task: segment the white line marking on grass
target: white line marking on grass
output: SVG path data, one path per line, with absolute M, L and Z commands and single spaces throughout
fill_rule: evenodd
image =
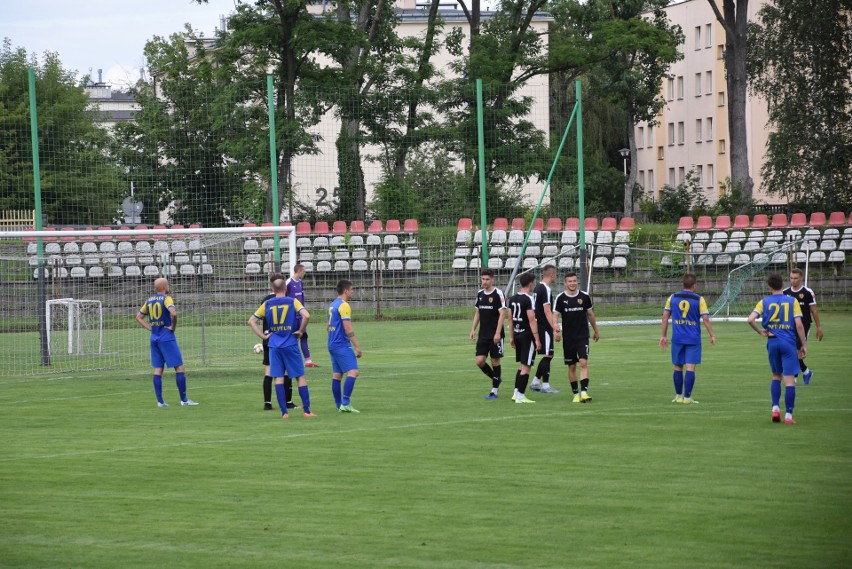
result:
M 144 390 L 124 391 L 66 397 L 49 398 L 51 397 L 40 397 L 36 399 L 11 401 L 0 400 L 0 406 L 9 405 L 15 405 L 37 403 L 53 401 L 67 401 L 93 399 L 108 397 L 113 397 L 127 395 L 137 395 L 141 393 L 154 393 L 150 388 Z M 210 385 L 205 385 L 189 388 L 193 393 L 197 391 L 202 391 L 209 389 L 231 388 L 245 385 L 246 382 L 236 384 Z M 164 394 L 166 388 L 164 384 Z

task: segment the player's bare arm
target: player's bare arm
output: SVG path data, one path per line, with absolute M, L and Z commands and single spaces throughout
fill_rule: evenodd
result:
M 553 327 L 555 332 L 555 339 L 554 337 L 555 342 L 561 342 L 561 332 L 560 317 L 560 313 L 556 312 L 555 311 L 555 315 Z
M 502 336 L 502 332 L 504 328 L 505 317 L 506 315 L 506 308 L 501 308 L 498 312 L 498 320 L 493 340 L 495 344 L 500 342 Z
M 769 335 L 768 331 L 759 327 L 756 323 L 757 313 L 752 311 L 748 318 L 748 323 L 752 329 L 756 331 L 760 336 L 768 337 Z
M 355 352 L 357 358 L 360 358 L 362 355 L 362 351 L 359 344 L 350 320 L 344 320 L 342 321 L 345 334 L 349 339 L 352 345 Z
M 821 325 L 818 309 L 815 304 L 809 307 L 811 314 L 813 320 L 816 326 L 817 336 L 818 341 L 822 341 L 823 337 L 823 331 Z
M 479 310 L 475 309 L 472 326 L 469 337 L 470 341 L 474 341 L 477 328 L 479 321 Z
M 592 327 L 593 331 L 593 339 L 596 343 L 600 338 L 595 315 L 593 309 L 587 311 L 588 320 Z
M 152 328 L 150 324 L 145 320 L 145 315 L 140 312 L 137 312 L 136 319 L 139 324 L 148 331 L 150 332 Z
M 670 312 L 668 310 L 664 310 L 662 318 L 661 329 L 661 338 L 659 344 L 662 349 L 666 349 L 668 342 L 667 337 L 667 333 L 669 316 Z
M 269 334 L 264 334 L 260 327 L 260 320 L 252 314 L 248 321 L 249 326 L 251 327 L 256 335 L 263 340 L 269 340 Z
M 304 307 L 298 312 L 302 319 L 300 328 L 293 334 L 300 338 L 301 338 L 307 326 L 310 319 L 310 315 L 308 311 Z
M 171 315 L 172 324 L 172 326 L 167 328 L 173 332 L 176 330 L 178 317 L 176 310 L 174 306 L 170 306 L 168 309 Z
M 715 336 L 709 316 L 710 315 L 703 315 L 702 319 L 705 327 L 709 335 L 711 345 L 715 345 Z

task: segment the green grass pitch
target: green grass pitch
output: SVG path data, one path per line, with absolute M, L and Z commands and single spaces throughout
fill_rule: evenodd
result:
M 312 346 L 320 368 L 308 370 L 315 420 L 261 411 L 261 372 L 249 329 L 245 330 L 245 356 L 230 367 L 188 368 L 189 395 L 202 404 L 194 408 L 179 407 L 172 371 L 163 380 L 168 409 L 157 409 L 146 360 L 135 370 L 0 378 L 0 567 L 90 568 L 181 567 L 445 568 L 696 567 L 852 567 L 852 384 L 849 380 L 852 314 L 824 314 L 826 341 L 811 343 L 812 383 L 797 389 L 796 426 L 770 423 L 769 376 L 763 341 L 743 323 L 717 323 L 718 346 L 705 345 L 692 406 L 673 405 L 669 354 L 658 349 L 658 326 L 604 327 L 590 358 L 592 404 L 572 404 L 564 367 L 558 357 L 551 378 L 560 395 L 533 395 L 537 405 L 512 405 L 513 357 L 504 360 L 504 384 L 499 401 L 484 400 L 490 382 L 475 368 L 468 321 L 354 323 L 365 352 L 353 402 L 361 415 L 336 414 L 330 392 L 330 370 L 321 326 L 312 326 Z

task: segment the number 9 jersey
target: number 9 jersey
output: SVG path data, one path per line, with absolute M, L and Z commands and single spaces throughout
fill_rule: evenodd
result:
M 704 298 L 700 295 L 690 291 L 684 290 L 669 297 L 663 310 L 672 314 L 672 343 L 686 345 L 701 345 L 700 321 L 702 316 L 710 314 Z

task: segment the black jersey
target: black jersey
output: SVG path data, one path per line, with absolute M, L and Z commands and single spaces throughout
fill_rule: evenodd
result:
M 545 313 L 544 308 L 545 305 L 549 305 L 553 311 L 553 300 L 551 288 L 544 283 L 539 282 L 534 289 L 533 294 L 535 315 L 539 328 L 542 332 L 552 331 L 552 326 L 550 321 Z
M 270 331 L 269 330 L 269 329 L 265 316 L 261 319 L 261 328 L 265 333 Z M 264 303 L 269 300 L 273 298 L 275 298 L 275 294 L 271 293 L 264 297 L 262 303 Z
M 510 298 L 509 307 L 511 312 L 512 324 L 515 337 L 532 337 L 532 332 L 528 315 L 528 311 L 534 309 L 534 302 L 531 296 L 525 293 L 518 293 Z
M 593 305 L 592 298 L 586 292 L 578 290 L 575 296 L 571 296 L 565 290 L 556 297 L 553 310 L 561 315 L 562 319 L 562 332 L 563 336 L 566 340 L 577 339 L 583 339 L 587 340 L 589 337 L 589 324 L 587 312 L 593 309 Z
M 802 314 L 802 323 L 805 330 L 808 330 L 811 324 L 812 318 L 810 306 L 816 305 L 815 295 L 811 289 L 803 285 L 801 288 L 795 291 L 790 287 L 783 290 L 783 293 L 788 296 L 795 298 L 799 304 Z
M 497 327 L 501 310 L 506 308 L 505 298 L 503 293 L 499 288 L 494 288 L 490 293 L 481 288 L 478 292 L 475 306 L 479 314 L 479 338 L 493 340 Z M 504 335 L 504 331 L 501 326 L 500 334 L 502 338 Z

